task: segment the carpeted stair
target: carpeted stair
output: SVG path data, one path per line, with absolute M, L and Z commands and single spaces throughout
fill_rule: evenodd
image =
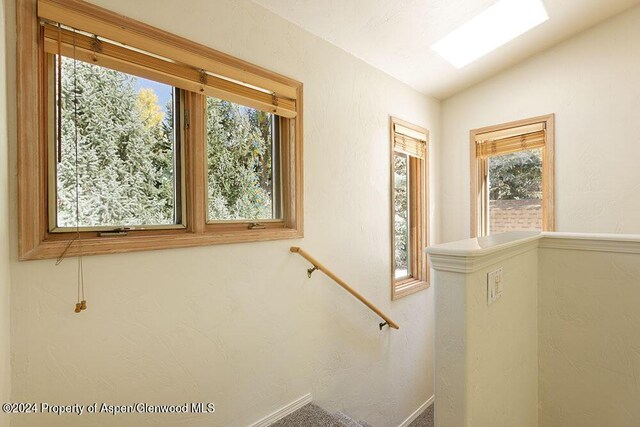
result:
M 332 416 L 342 423 L 341 426 L 346 427 L 373 427 L 368 424 L 362 421 L 357 422 L 345 414 L 341 412 L 338 412 Z
M 341 412 L 335 414 L 331 414 L 313 403 L 310 403 L 282 419 L 271 425 L 273 427 L 373 427 L 362 421 L 356 421 Z M 433 427 L 433 405 L 411 423 L 410 427 Z
M 273 427 L 371 427 L 368 424 L 356 421 L 344 414 L 339 412 L 333 415 L 313 403 L 310 403 L 284 418 L 271 425 Z

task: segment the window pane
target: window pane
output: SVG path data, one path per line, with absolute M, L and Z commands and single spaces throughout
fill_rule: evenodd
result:
M 56 154 L 56 221 L 58 227 L 71 227 L 164 225 L 177 223 L 180 217 L 176 194 L 179 190 L 176 170 L 179 162 L 175 129 L 174 111 L 176 90 L 169 86 L 103 67 L 62 57 L 61 109 L 57 109 L 58 93 L 55 98 L 56 108 L 54 140 L 58 146 L 58 117 L 61 123 L 61 158 Z M 55 91 L 58 87 L 58 71 L 55 65 Z
M 407 155 L 395 153 L 394 158 L 394 242 L 395 273 L 394 274 L 396 279 L 408 278 L 411 274 L 410 268 L 409 215 L 409 159 Z
M 489 158 L 489 234 L 518 230 L 542 230 L 542 149 L 537 149 L 513 153 Z
M 206 121 L 207 129 L 206 133 L 208 154 L 208 221 L 279 219 L 280 215 L 278 164 L 279 159 L 276 115 L 212 97 L 207 97 Z

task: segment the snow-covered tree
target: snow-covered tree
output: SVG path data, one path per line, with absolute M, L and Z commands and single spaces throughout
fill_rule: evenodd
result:
M 62 157 L 57 169 L 58 181 L 58 225 L 67 227 L 82 226 L 164 224 L 173 222 L 173 197 L 166 192 L 168 168 L 172 163 L 171 142 L 158 119 L 158 111 L 149 109 L 149 93 L 140 98 L 134 87 L 136 77 L 95 65 L 63 57 L 62 64 Z M 76 196 L 79 201 L 79 215 L 76 223 Z M 76 169 L 78 185 L 76 189 Z
M 408 157 L 401 155 L 394 155 L 394 196 L 393 200 L 394 204 L 394 248 L 395 266 L 396 270 L 404 270 L 408 271 L 409 265 L 408 253 L 409 247 L 408 231 L 409 227 L 409 207 L 407 187 L 409 178 L 408 161 Z
M 207 101 L 208 201 L 209 218 L 215 220 L 238 219 L 261 219 L 272 218 L 272 146 L 273 142 L 272 131 L 273 115 L 216 98 L 208 97 Z
M 519 199 L 540 199 L 542 196 L 542 159 L 540 150 L 528 150 L 499 156 L 491 157 L 489 161 L 490 197 L 491 200 Z

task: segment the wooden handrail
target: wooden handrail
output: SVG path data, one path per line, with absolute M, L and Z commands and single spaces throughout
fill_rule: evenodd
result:
M 384 320 L 385 322 L 380 324 L 380 329 L 386 324 L 395 329 L 399 329 L 399 325 L 387 316 L 385 314 L 362 295 L 351 287 L 331 271 L 305 251 L 299 247 L 290 247 L 290 252 L 297 253 L 312 263 L 313 268 L 308 270 L 309 277 L 314 270 L 320 270 L 333 280 L 339 285 L 359 300 Z

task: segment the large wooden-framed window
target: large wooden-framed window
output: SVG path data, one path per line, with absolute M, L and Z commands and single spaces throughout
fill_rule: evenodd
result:
M 303 237 L 302 83 L 80 0 L 16 0 L 17 24 L 18 186 L 19 232 L 19 259 L 57 258 L 66 250 L 67 255 L 95 254 Z
M 478 237 L 508 231 L 523 230 L 554 231 L 554 114 L 542 116 L 476 129 L 470 131 L 471 223 L 471 237 Z
M 391 271 L 392 299 L 397 299 L 429 287 L 429 271 L 428 262 L 424 250 L 428 243 L 428 134 L 428 130 L 391 116 L 390 124 L 391 132 L 391 183 Z

